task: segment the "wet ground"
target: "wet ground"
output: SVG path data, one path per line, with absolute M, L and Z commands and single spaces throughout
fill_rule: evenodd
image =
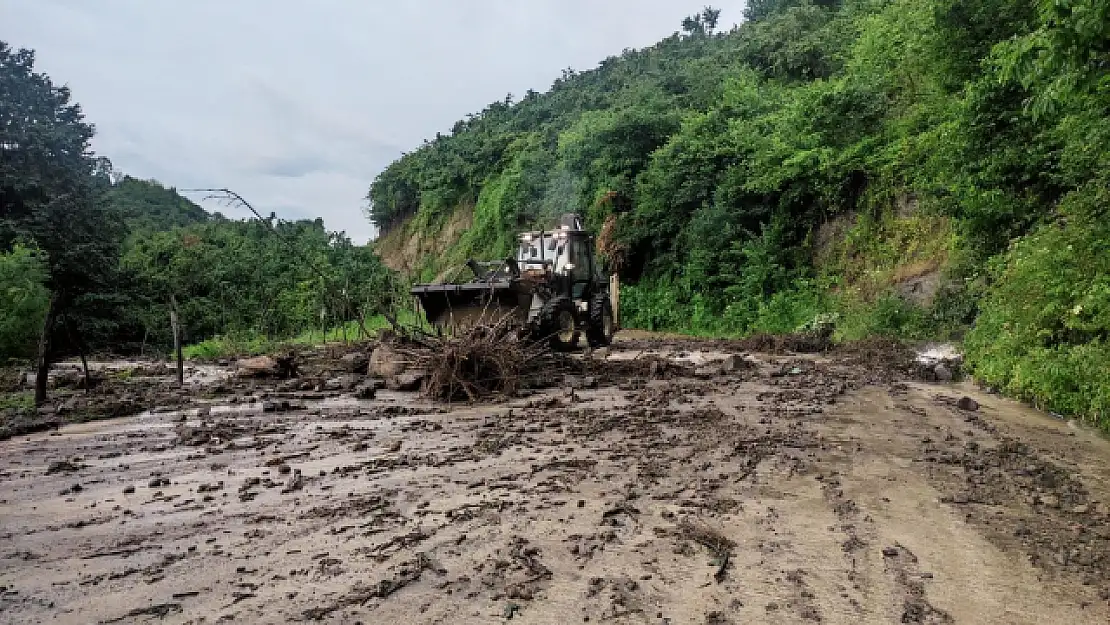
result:
M 1110 623 L 1110 443 L 1095 434 L 964 384 L 930 384 L 884 368 L 875 354 L 849 352 L 824 356 L 745 354 L 728 343 L 656 343 L 640 338 L 616 346 L 613 360 L 646 359 L 656 350 L 664 364 L 621 368 L 612 375 L 569 378 L 556 388 L 511 400 L 480 405 L 434 405 L 414 393 L 379 391 L 375 399 L 359 400 L 342 391 L 297 390 L 285 382 L 228 385 L 209 369 L 177 405 L 132 417 L 84 423 L 0 441 L 0 621 L 16 623 L 287 623 L 674 623 Z M 706 364 L 736 353 L 721 372 Z

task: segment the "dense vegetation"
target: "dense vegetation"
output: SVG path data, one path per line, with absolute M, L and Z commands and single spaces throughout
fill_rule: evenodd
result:
M 623 295 L 625 325 L 716 334 L 793 330 L 821 315 L 838 320 L 839 335 L 890 334 L 910 338 L 965 337 L 970 366 L 983 379 L 1047 407 L 1110 424 L 1110 381 L 1106 208 L 1110 89 L 1110 0 L 763 0 L 750 2 L 743 23 L 725 32 L 711 8 L 682 22 L 683 30 L 644 50 L 629 50 L 584 73 L 567 70 L 548 92 L 497 101 L 390 165 L 370 187 L 371 216 L 386 238 L 432 235 L 461 210 L 472 214 L 473 225 L 440 256 L 424 260 L 424 278 L 470 255 L 488 256 L 508 253 L 514 229 L 577 209 L 595 231 L 611 220 L 616 232 L 609 259 L 630 286 Z
M 107 159 L 94 154 L 89 146 L 94 131 L 65 87 L 56 87 L 45 74 L 34 72 L 34 53 L 0 44 L 0 232 L 0 364 L 37 357 L 42 371 L 56 358 L 99 351 L 115 353 L 167 352 L 172 343 L 169 308 L 177 307 L 185 340 L 198 342 L 221 337 L 224 345 L 238 342 L 255 344 L 351 323 L 388 305 L 395 280 L 369 248 L 356 246 L 344 235 L 326 231 L 322 221 L 235 221 L 209 214 L 171 188 L 116 173 Z

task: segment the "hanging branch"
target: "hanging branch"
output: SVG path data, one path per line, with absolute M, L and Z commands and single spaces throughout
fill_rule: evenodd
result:
M 347 311 L 354 308 L 345 292 L 337 292 L 331 285 L 327 275 L 310 259 L 306 256 L 294 242 L 282 235 L 273 225 L 270 220 L 265 218 L 248 202 L 239 194 L 227 188 L 208 188 L 206 189 L 183 189 L 184 192 L 190 192 L 207 193 L 202 201 L 213 200 L 230 207 L 237 208 L 246 208 L 273 233 L 283 240 L 294 254 L 295 254 L 322 279 L 322 283 L 333 301 L 345 301 Z M 380 311 L 390 323 L 395 330 L 400 329 L 396 319 L 390 312 L 384 309 Z M 362 334 L 369 336 L 361 315 L 357 313 L 355 316 Z

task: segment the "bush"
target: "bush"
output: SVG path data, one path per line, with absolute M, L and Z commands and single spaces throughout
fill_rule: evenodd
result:
M 1077 416 L 1110 430 L 1110 227 L 1103 213 L 1108 193 L 1105 186 L 1089 186 L 1070 195 L 1061 205 L 1062 220 L 1042 226 L 1017 242 L 991 266 L 993 281 L 980 305 L 980 313 L 964 344 L 969 364 L 977 377 L 1046 409 Z
M 45 286 L 46 270 L 42 259 L 35 251 L 17 244 L 10 253 L 0 253 L 0 365 L 11 359 L 25 358 L 33 355 L 49 302 L 49 293 Z

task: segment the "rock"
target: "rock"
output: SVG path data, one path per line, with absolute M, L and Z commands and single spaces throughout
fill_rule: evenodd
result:
M 597 379 L 593 376 L 582 376 L 566 375 L 564 378 L 564 386 L 581 389 L 592 389 L 597 387 Z
M 887 547 L 882 549 L 882 553 L 884 557 L 895 557 L 899 554 L 899 550 L 894 547 Z
M 1091 509 L 1090 505 L 1086 504 L 1081 504 L 1073 507 L 1071 511 L 1076 514 L 1087 514 Z
M 244 378 L 257 377 L 265 377 L 276 376 L 278 373 L 278 364 L 276 360 L 268 356 L 258 356 L 258 357 L 242 359 L 236 363 L 237 375 Z
M 64 402 L 57 410 L 58 414 L 63 414 L 72 413 L 77 410 L 78 404 L 78 399 L 75 397 L 71 397 Z
M 731 354 L 724 359 L 720 364 L 721 371 L 725 373 L 730 373 L 750 368 L 752 363 L 746 359 L 743 355 Z
M 295 410 L 302 410 L 305 408 L 305 404 L 299 401 L 277 400 L 267 400 L 262 402 L 262 412 L 283 412 Z
M 375 377 L 383 378 L 387 380 L 402 373 L 407 365 L 405 359 L 388 345 L 382 345 L 373 351 L 369 359 L 368 368 L 368 374 Z
M 359 399 L 372 399 L 376 396 L 376 391 L 385 387 L 385 381 L 378 379 L 368 379 L 355 386 L 353 390 L 353 395 Z
M 392 390 L 409 392 L 419 390 L 426 376 L 423 371 L 406 371 L 402 373 L 386 379 L 386 387 Z
M 943 363 L 939 363 L 934 368 L 934 374 L 937 381 L 944 382 L 951 382 L 953 378 L 953 372 Z
M 273 377 L 283 379 L 295 376 L 297 372 L 297 367 L 294 354 L 290 353 L 274 356 L 261 356 L 239 360 L 236 364 L 238 378 L 258 378 Z
M 322 386 L 323 390 L 334 391 L 349 391 L 358 386 L 362 378 L 357 374 L 345 374 L 325 381 Z
M 365 353 L 359 352 L 353 352 L 343 356 L 340 361 L 345 370 L 351 373 L 356 373 L 363 374 L 367 373 L 370 359 Z
M 720 366 L 715 364 L 705 365 L 699 367 L 694 370 L 694 376 L 703 379 L 715 377 L 721 374 L 722 370 Z
M 957 407 L 962 410 L 971 411 L 977 411 L 979 407 L 978 402 L 971 398 L 966 396 L 960 398 L 957 402 Z
M 1053 494 L 1043 494 L 1038 497 L 1039 503 L 1046 507 L 1053 508 L 1060 508 L 1059 498 Z
M 291 478 L 287 481 L 285 487 L 280 491 L 284 494 L 296 492 L 302 489 L 305 484 L 305 479 L 298 469 Z

